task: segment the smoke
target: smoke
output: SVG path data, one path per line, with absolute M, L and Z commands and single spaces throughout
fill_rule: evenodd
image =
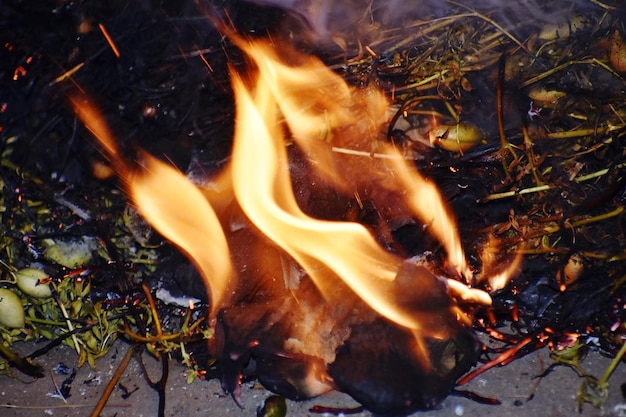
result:
M 504 28 L 515 33 L 518 27 L 522 25 L 526 27 L 554 23 L 564 23 L 573 12 L 580 13 L 599 7 L 589 0 L 517 0 L 511 1 L 491 0 L 315 0 L 245 0 L 253 3 L 281 8 L 289 13 L 284 25 L 294 39 L 303 38 L 319 46 L 341 38 L 359 39 L 368 43 L 375 34 L 388 29 L 398 29 L 420 20 L 436 19 L 454 13 L 466 13 L 475 11 L 492 19 Z

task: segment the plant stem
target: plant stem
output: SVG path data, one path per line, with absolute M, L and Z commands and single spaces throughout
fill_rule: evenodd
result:
M 598 382 L 599 385 L 601 386 L 607 383 L 609 378 L 614 371 L 618 364 L 620 363 L 623 356 L 626 352 L 626 343 L 623 344 L 620 350 L 612 361 L 607 369 Z

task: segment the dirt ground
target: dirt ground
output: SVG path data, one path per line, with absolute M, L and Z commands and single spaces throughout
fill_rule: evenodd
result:
M 513 416 L 539 416 L 552 417 L 578 415 L 583 417 L 602 416 L 626 416 L 626 402 L 621 392 L 621 385 L 626 382 L 626 366 L 620 364 L 610 379 L 609 400 L 604 410 L 585 404 L 581 414 L 576 413 L 575 395 L 581 381 L 573 369 L 561 365 L 542 378 L 536 377 L 552 363 L 547 348 L 501 367 L 489 370 L 462 388 L 481 395 L 499 399 L 501 405 L 485 405 L 454 395 L 448 397 L 438 409 L 416 413 L 415 416 L 431 417 L 497 415 L 502 417 Z M 29 383 L 24 383 L 4 375 L 0 376 L 0 416 L 28 417 L 47 416 L 89 416 L 129 346 L 119 341 L 105 357 L 98 360 L 95 372 L 87 366 L 80 368 L 72 385 L 71 395 L 66 401 L 49 395 L 65 376 L 53 375 L 52 368 L 60 362 L 72 367 L 76 360 L 76 353 L 64 346 L 49 353 L 37 361 L 49 373 L 45 378 Z M 205 416 L 255 416 L 257 408 L 271 393 L 253 383 L 246 384 L 242 390 L 243 408 L 239 408 L 230 397 L 224 395 L 217 380 L 186 382 L 186 367 L 172 360 L 166 391 L 166 416 L 200 415 Z M 158 411 L 158 395 L 146 382 L 136 361 L 132 359 L 119 382 L 132 394 L 126 398 L 125 391 L 118 385 L 114 390 L 101 416 L 106 417 L 123 416 L 145 417 L 156 416 Z M 309 411 L 312 406 L 355 407 L 359 405 L 346 395 L 334 392 L 308 401 L 287 403 L 287 416 L 313 416 L 320 415 Z M 589 374 L 600 377 L 611 360 L 592 350 L 585 359 L 582 365 Z M 145 361 L 154 381 L 160 377 L 160 363 L 148 357 Z M 20 350 L 29 351 L 33 346 L 23 345 Z M 364 417 L 372 414 L 363 412 L 353 415 Z

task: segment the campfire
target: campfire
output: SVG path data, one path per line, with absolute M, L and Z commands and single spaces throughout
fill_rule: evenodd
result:
M 456 379 L 474 364 L 479 347 L 470 330 L 471 316 L 463 307 L 492 303 L 487 292 L 469 287 L 475 280 L 464 255 L 454 220 L 436 187 L 420 175 L 393 146 L 380 142 L 379 157 L 369 158 L 336 155 L 332 148 L 358 149 L 365 143 L 377 141 L 389 116 L 389 104 L 380 91 L 353 89 L 316 59 L 281 48 L 295 64 L 289 65 L 278 58 L 276 45 L 235 38 L 256 66 L 249 87 L 234 69 L 231 74 L 237 107 L 232 160 L 218 176 L 199 186 L 145 152 L 139 152 L 137 162 L 126 162 L 96 109 L 79 98 L 73 99 L 74 109 L 101 144 L 126 185 L 128 193 L 146 219 L 187 254 L 202 274 L 208 293 L 212 317 L 218 329 L 213 349 L 224 365 L 223 386 L 238 400 L 240 375 L 252 359 L 259 377 L 267 387 L 293 399 L 310 398 L 337 387 L 353 395 L 373 411 L 389 414 L 432 407 L 450 391 Z M 389 219 L 382 218 L 377 226 L 379 237 L 361 223 L 347 221 L 352 195 L 372 201 L 382 212 L 395 212 L 396 216 L 422 219 L 426 231 L 434 235 L 446 250 L 447 258 L 443 266 L 427 259 L 405 259 L 381 245 Z M 376 348 L 378 361 L 357 372 L 371 346 L 364 339 L 387 339 L 390 346 Z M 231 207 L 218 215 L 210 201 L 216 198 L 232 200 Z M 326 200 L 324 212 L 316 213 L 317 200 L 335 194 L 338 202 Z M 401 372 L 380 374 L 374 368 L 387 365 Z M 406 381 L 405 388 L 390 387 L 390 377 Z M 307 198 L 297 201 L 294 188 Z M 233 224 L 233 210 L 242 214 Z M 314 218 L 332 211 L 331 218 Z
M 35 259 L 31 269 L 6 267 L 24 297 L 53 298 L 61 310 L 54 319 L 68 325 L 65 340 L 91 365 L 119 333 L 136 346 L 147 344 L 156 355 L 163 341 L 176 340 L 183 358 L 201 379 L 213 370 L 225 392 L 241 403 L 241 381 L 251 377 L 281 397 L 302 401 L 335 390 L 347 393 L 372 413 L 401 416 L 435 407 L 448 395 L 480 373 L 546 345 L 554 350 L 557 362 L 563 349 L 582 349 L 580 340 L 605 330 L 603 346 L 621 359 L 622 302 L 624 239 L 606 231 L 622 225 L 624 101 L 621 92 L 601 101 L 583 89 L 589 84 L 619 85 L 626 70 L 618 6 L 596 2 L 556 2 L 539 27 L 509 21 L 511 10 L 499 14 L 491 3 L 484 10 L 450 0 L 444 9 L 429 3 L 429 19 L 383 8 L 371 10 L 371 20 L 382 26 L 358 26 L 358 40 L 339 37 L 332 17 L 354 9 L 302 9 L 287 2 L 258 1 L 291 10 L 275 36 L 251 36 L 242 32 L 229 12 L 210 10 L 204 16 L 228 42 L 227 72 L 234 103 L 232 145 L 228 157 L 203 161 L 199 149 L 185 170 L 145 149 L 141 141 L 124 141 L 108 118 L 100 97 L 73 75 L 81 73 L 84 61 L 58 75 L 49 85 L 62 88 L 63 96 L 104 159 L 91 167 L 105 182 L 115 174 L 135 211 L 158 233 L 187 257 L 193 268 L 178 258 L 172 277 L 196 301 L 183 308 L 181 329 L 171 339 L 162 330 L 153 290 L 138 276 L 105 291 L 126 293 L 115 302 L 91 297 L 97 308 L 116 312 L 106 335 L 89 336 L 101 342 L 97 350 L 77 336 L 81 331 L 65 307 L 78 295 L 86 298 L 97 273 L 113 268 L 126 277 L 115 243 L 98 227 L 97 237 L 82 246 L 89 252 L 106 252 L 106 265 L 92 263 L 90 255 L 70 264 L 22 238 Z M 547 48 L 583 41 L 577 31 L 595 33 L 600 55 L 566 60 Z M 121 60 L 126 53 L 103 23 L 97 27 L 114 59 Z M 88 223 L 94 217 L 59 196 L 56 201 Z M 594 381 L 586 377 L 578 400 L 592 402 Z M 26 372 L 38 374 L 27 362 L 7 351 L 2 353 Z M 196 54 L 182 53 L 184 60 L 200 57 L 211 75 L 215 71 L 199 48 Z M 477 334 L 487 334 L 507 348 L 491 350 Z M 278 36 L 305 26 L 311 32 L 299 39 Z M 564 81 L 558 77 L 585 64 L 587 69 Z M 23 329 L 32 317 L 2 325 Z M 153 118 L 157 107 L 143 106 L 143 118 Z M 607 303 L 614 303 L 609 323 L 602 322 Z M 595 12 L 588 22 L 579 15 L 587 6 Z M 592 266 L 606 278 L 600 286 L 590 270 Z M 567 3 L 566 21 L 554 16 Z M 574 99 L 572 90 L 583 91 L 584 100 Z M 306 54 L 295 46 L 315 44 Z M 515 333 L 502 330 L 504 323 L 512 323 Z M 205 354 L 215 366 L 200 363 Z M 145 316 L 153 325 L 140 324 Z

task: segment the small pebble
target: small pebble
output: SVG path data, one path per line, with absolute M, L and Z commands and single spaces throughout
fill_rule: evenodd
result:
M 456 416 L 463 416 L 464 412 L 464 409 L 462 405 L 458 404 L 455 407 L 454 412 Z

